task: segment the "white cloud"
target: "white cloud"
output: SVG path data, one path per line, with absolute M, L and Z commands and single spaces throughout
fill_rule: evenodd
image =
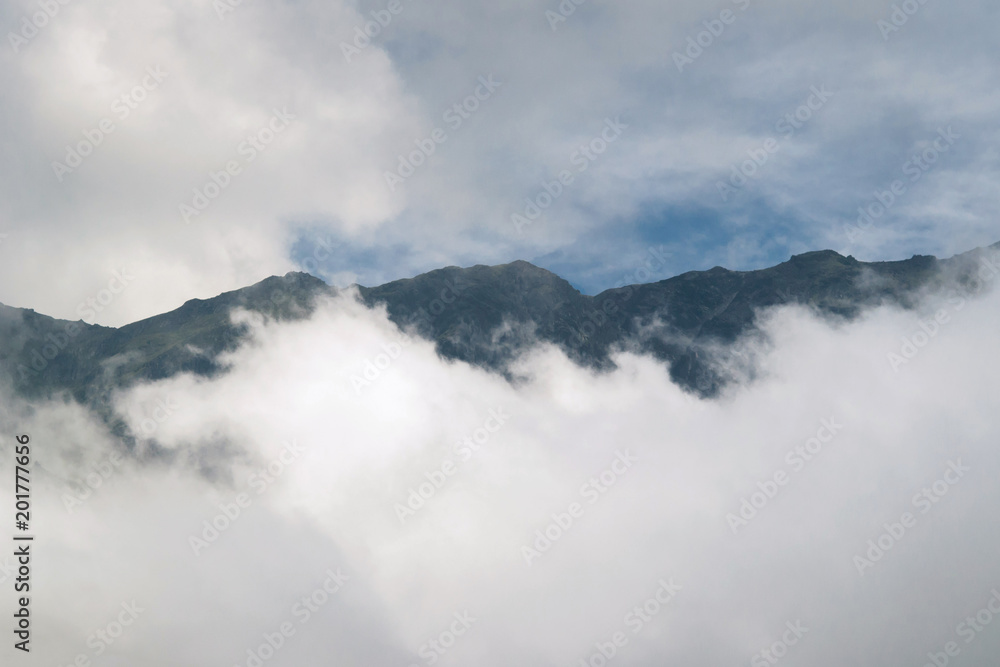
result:
M 210 296 L 290 269 L 291 222 L 316 215 L 345 233 L 381 222 L 400 210 L 384 196 L 380 167 L 396 137 L 409 138 L 410 102 L 388 60 L 376 54 L 352 65 L 324 53 L 336 43 L 323 33 L 357 18 L 356 10 L 326 3 L 287 8 L 246 5 L 221 22 L 208 2 L 163 3 L 140 7 L 109 1 L 68 6 L 16 59 L 6 55 L 5 72 L 24 91 L 3 104 L 26 115 L 4 129 L 24 158 L 16 179 L 5 179 L 4 192 L 10 202 L 5 256 L 42 260 L 4 262 L 4 301 L 75 319 L 74 306 L 108 280 L 109 271 L 127 265 L 144 274 L 118 306 L 99 320 L 105 324 L 121 324 L 165 311 L 194 296 Z M 179 211 L 182 204 L 194 207 L 195 189 L 203 192 L 221 171 L 222 191 L 188 226 Z M 87 142 L 100 144 L 80 161 L 67 161 L 67 146 Z M 125 102 L 120 99 L 145 81 L 154 87 Z M 293 36 L 305 29 L 318 32 L 311 42 L 300 42 Z M 234 161 L 239 175 L 224 177 L 228 162 Z M 54 173 L 52 162 L 67 164 L 73 171 Z M 159 82 L 148 77 L 147 67 L 158 71 Z M 274 124 L 275 114 L 295 117 Z M 258 150 L 247 138 L 259 134 Z M 111 133 L 100 130 L 103 120 Z
M 118 409 L 136 432 L 152 417 L 161 452 L 142 439 L 139 461 L 126 462 L 71 515 L 60 504 L 65 480 L 106 458 L 113 441 L 82 409 L 56 404 L 5 416 L 4 432 L 29 431 L 36 445 L 37 589 L 35 597 L 37 660 L 65 664 L 87 648 L 86 637 L 134 599 L 146 610 L 109 653 L 107 664 L 246 664 L 248 650 L 290 618 L 297 631 L 267 664 L 426 665 L 418 651 L 467 610 L 476 620 L 441 660 L 441 664 L 579 664 L 621 630 L 628 638 L 614 664 L 743 664 L 781 637 L 787 622 L 801 621 L 809 631 L 788 653 L 788 664 L 832 665 L 849 663 L 922 664 L 926 653 L 958 640 L 966 664 L 986 664 L 1000 640 L 992 626 L 967 645 L 954 634 L 962 619 L 986 605 L 996 581 L 996 407 L 998 294 L 965 303 L 929 300 L 917 314 L 881 309 L 852 324 L 833 328 L 796 309 L 776 311 L 766 327 L 773 341 L 757 383 L 734 387 L 717 401 L 700 401 L 670 383 L 665 368 L 646 358 L 621 355 L 617 372 L 595 377 L 552 349 L 540 348 L 521 363 L 530 380 L 517 386 L 465 364 L 440 361 L 427 341 L 403 339 L 383 315 L 343 299 L 324 304 L 309 322 L 256 326 L 255 341 L 232 355 L 233 370 L 215 381 L 181 377 L 137 388 L 119 397 Z M 908 510 L 917 524 L 861 577 L 853 560 Z M 735 536 L 725 517 L 781 470 L 789 480 Z M 304 626 L 292 612 L 295 601 L 315 591 L 338 566 L 351 578 Z M 529 567 L 521 550 L 575 501 L 583 514 Z M 228 528 L 196 556 L 189 541 L 241 494 L 250 501 Z M 924 515 L 912 499 L 958 460 L 970 470 Z M 914 338 L 939 308 L 950 316 L 907 363 L 894 372 L 886 356 Z M 663 579 L 683 587 L 636 635 L 628 611 L 653 597 Z M 792 464 L 786 455 L 832 421 L 844 427 L 806 464 Z M 434 479 L 441 485 L 402 525 L 395 505 Z M 609 468 L 616 481 L 603 493 L 580 488 Z M 496 430 L 468 457 L 455 445 Z M 354 389 L 369 360 L 378 371 L 370 386 Z M 620 452 L 639 459 L 626 469 L 614 463 Z M 510 416 L 500 428 L 490 410 Z M 9 497 L 9 474 L 3 474 L 2 496 Z
M 874 22 L 891 9 L 853 2 L 763 5 L 680 3 L 584 4 L 554 33 L 544 15 L 558 2 L 422 5 L 405 0 L 404 9 L 361 54 L 346 62 L 340 47 L 381 3 L 240 4 L 221 21 L 208 0 L 136 5 L 102 0 L 68 4 L 21 52 L 2 51 L 0 77 L 5 88 L 0 233 L 8 234 L 0 251 L 0 301 L 74 319 L 76 304 L 99 289 L 114 268 L 145 268 L 148 275 L 99 321 L 118 325 L 292 269 L 290 249 L 304 228 L 331 234 L 353 252 L 325 270 L 396 278 L 443 265 L 493 263 L 566 250 L 570 265 L 596 261 L 580 248 L 600 246 L 619 258 L 649 242 L 634 228 L 637 219 L 657 226 L 657 239 L 691 241 L 691 216 L 712 213 L 712 226 L 696 225 L 707 247 L 683 266 L 723 262 L 734 233 L 757 244 L 775 234 L 776 217 L 789 227 L 782 240 L 769 242 L 767 259 L 783 259 L 786 251 L 830 245 L 875 259 L 913 252 L 948 254 L 995 241 L 995 194 L 979 182 L 994 170 L 991 125 L 997 104 L 991 54 L 990 4 L 946 10 L 926 5 L 889 44 L 882 41 Z M 852 249 L 844 243 L 841 226 L 874 189 L 892 180 L 914 146 L 942 123 L 959 124 L 968 140 L 883 227 Z M 825 84 L 838 93 L 830 105 L 735 202 L 719 203 L 715 185 L 740 154 L 774 134 L 775 120 L 799 103 L 810 86 Z M 626 134 L 586 171 L 523 239 L 509 220 L 611 116 L 630 124 Z M 396 193 L 389 192 L 383 175 L 414 142 L 444 124 L 443 113 L 472 92 L 479 76 L 492 74 L 505 83 Z M 236 147 L 265 125 L 275 109 L 288 109 L 297 119 L 188 227 L 177 209 L 231 159 L 244 160 Z M 724 7 L 734 7 L 740 18 L 685 72 L 677 72 L 670 56 Z M 60 184 L 50 165 L 105 117 L 117 121 L 114 133 Z M 158 64 L 169 75 L 120 121 L 111 106 Z M 9 8 L 2 19 L 12 28 L 34 4 Z M 402 250 L 360 267 L 360 259 L 391 245 Z

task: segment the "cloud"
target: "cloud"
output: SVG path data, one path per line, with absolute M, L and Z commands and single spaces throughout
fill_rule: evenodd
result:
M 407 97 L 389 63 L 375 54 L 351 66 L 325 53 L 334 43 L 328 33 L 346 22 L 361 20 L 356 11 L 340 4 L 319 3 L 270 8 L 246 4 L 220 21 L 211 2 L 159 3 L 138 8 L 112 1 L 67 6 L 18 54 L 4 53 L 3 77 L 19 94 L 3 103 L 12 118 L 1 131 L 12 147 L 1 168 L 16 178 L 5 180 L 5 256 L 45 258 L 44 265 L 62 267 L 58 273 L 27 261 L 4 272 L 5 300 L 66 317 L 74 316 L 76 303 L 91 295 L 122 267 L 138 274 L 132 289 L 100 321 L 119 325 L 172 308 L 195 295 L 207 296 L 290 269 L 291 222 L 318 215 L 344 233 L 382 221 L 398 212 L 379 183 L 383 141 L 411 135 Z M 313 36 L 307 43 L 296 38 L 304 29 Z
M 573 282 L 597 292 L 631 269 L 631 258 L 658 242 L 676 248 L 676 271 L 727 264 L 742 270 L 782 260 L 792 253 L 827 247 L 871 260 L 917 253 L 946 255 L 996 241 L 992 120 L 997 110 L 992 20 L 997 8 L 985 2 L 946 8 L 929 2 L 886 41 L 876 26 L 893 8 L 854 2 L 824 3 L 583 3 L 553 30 L 545 12 L 560 11 L 556 2 L 456 3 L 428 7 L 406 0 L 383 28 L 373 23 L 389 3 L 298 2 L 279 6 L 241 2 L 222 14 L 210 0 L 130 5 L 119 0 L 67 4 L 27 43 L 1 51 L 3 157 L 0 162 L 1 301 L 75 319 L 77 306 L 123 268 L 138 274 L 132 289 L 100 318 L 101 324 L 122 324 L 290 270 L 301 258 L 295 249 L 330 237 L 344 249 L 316 270 L 326 278 L 374 284 L 442 266 L 554 258 Z M 963 137 L 866 236 L 851 244 L 842 227 L 901 175 L 905 163 L 949 124 Z M 716 185 L 768 139 L 783 137 L 776 125 L 822 85 L 834 95 L 733 198 L 722 202 Z M 587 166 L 522 237 L 510 220 L 562 172 Z M 448 138 L 393 192 L 384 177 L 439 128 Z M 673 62 L 725 9 L 736 18 L 681 72 Z M 618 118 L 629 127 L 608 149 L 575 167 L 573 157 L 599 136 L 606 120 Z M 264 150 L 240 152 L 243 141 L 266 130 L 276 110 L 296 117 Z M 53 169 L 99 129 L 103 120 L 114 128 L 71 174 Z M 240 171 L 187 225 L 179 207 L 207 199 L 231 160 Z M 16 33 L 38 5 L 23 2 L 4 9 L 0 22 Z M 490 75 L 503 85 L 461 117 L 454 112 Z M 377 33 L 357 55 L 343 55 L 365 27 Z M 136 93 L 151 66 L 167 73 L 154 89 Z
M 557 350 L 541 346 L 521 360 L 518 384 L 473 367 L 439 360 L 429 342 L 405 336 L 379 311 L 369 311 L 347 297 L 325 302 L 310 320 L 279 325 L 251 320 L 255 338 L 230 356 L 231 372 L 213 381 L 183 376 L 135 388 L 117 397 L 116 410 L 140 438 L 136 450 L 114 464 L 117 443 L 100 422 L 70 402 L 27 407 L 4 401 L 3 438 L 29 431 L 35 447 L 36 568 L 34 662 L 68 664 L 79 654 L 96 657 L 88 636 L 116 621 L 125 602 L 144 609 L 96 664 L 253 664 L 248 651 L 268 653 L 267 664 L 423 665 L 436 656 L 442 664 L 603 664 L 596 655 L 615 649 L 615 665 L 746 664 L 763 650 L 786 651 L 788 664 L 920 664 L 954 640 L 967 664 L 986 664 L 1000 642 L 994 623 L 966 640 L 957 627 L 986 606 L 997 585 L 996 405 L 998 293 L 974 299 L 930 297 L 915 311 L 874 310 L 855 323 L 832 326 L 795 307 L 770 312 L 757 381 L 735 385 L 717 400 L 702 401 L 673 386 L 664 367 L 648 358 L 621 354 L 617 371 L 596 375 L 571 363 Z M 287 622 L 293 631 L 270 656 L 265 643 Z M 11 497 L 11 456 L 4 455 L 0 496 Z

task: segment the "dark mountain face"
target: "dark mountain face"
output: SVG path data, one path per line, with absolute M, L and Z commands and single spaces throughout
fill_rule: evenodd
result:
M 305 274 L 290 274 L 282 278 L 272 277 L 250 287 L 206 300 L 192 300 L 174 311 L 125 326 L 118 329 L 53 319 L 34 312 L 0 305 L 0 374 L 20 395 L 28 398 L 50 396 L 57 392 L 67 391 L 84 404 L 105 397 L 111 390 L 128 386 L 136 381 L 161 379 L 183 372 L 211 375 L 221 370 L 216 360 L 220 352 L 235 349 L 246 332 L 244 328 L 231 324 L 229 314 L 236 308 L 244 308 L 278 319 L 292 319 L 306 316 L 312 311 L 314 294 L 330 289 L 322 281 Z
M 981 262 L 1000 253 L 1000 244 L 945 260 L 918 255 L 906 261 L 866 263 L 828 251 L 805 253 L 777 266 L 759 271 L 737 272 L 720 268 L 688 273 L 656 283 L 621 287 L 591 297 L 581 294 L 557 275 L 522 261 L 500 266 L 450 267 L 372 288 L 358 287 L 361 300 L 369 306 L 384 304 L 392 321 L 407 331 L 435 341 L 440 355 L 507 373 L 510 360 L 537 340 L 556 344 L 578 363 L 598 369 L 611 368 L 610 354 L 619 347 L 652 354 L 668 365 L 676 382 L 703 396 L 713 396 L 727 380 L 712 362 L 712 353 L 753 332 L 760 310 L 785 303 L 805 304 L 834 319 L 851 319 L 867 308 L 887 302 L 912 307 L 920 291 L 952 284 L 956 289 L 976 290 Z M 339 293 L 309 274 L 291 273 L 210 299 L 189 301 L 176 310 L 116 329 L 50 318 L 31 311 L 0 306 L 0 375 L 24 398 L 47 397 L 65 391 L 81 402 L 106 410 L 109 393 L 137 382 L 166 378 L 185 371 L 209 377 L 225 371 L 218 361 L 219 353 L 235 349 L 247 333 L 245 327 L 231 323 L 230 314 L 237 307 L 280 321 L 305 318 L 314 310 L 317 297 Z

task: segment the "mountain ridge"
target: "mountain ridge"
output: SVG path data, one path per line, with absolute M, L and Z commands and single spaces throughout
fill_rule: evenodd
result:
M 828 250 L 809 251 L 762 270 L 734 271 L 720 267 L 680 274 L 660 281 L 611 288 L 594 295 L 585 295 L 555 273 L 523 260 L 493 266 L 445 267 L 373 287 L 354 285 L 361 302 L 370 307 L 384 303 L 390 319 L 398 326 L 435 342 L 440 355 L 504 373 L 522 350 L 540 340 L 560 346 L 575 362 L 598 370 L 611 368 L 614 349 L 626 348 L 652 355 L 668 365 L 675 382 L 702 396 L 713 396 L 727 382 L 706 357 L 710 347 L 730 344 L 754 329 L 758 311 L 785 303 L 801 303 L 831 317 L 851 319 L 864 310 L 887 302 L 912 308 L 921 291 L 949 282 L 967 289 L 975 288 L 978 263 L 990 250 L 1000 250 L 998 243 L 946 259 L 917 255 L 905 260 L 866 262 Z M 344 292 L 305 272 L 291 272 L 207 299 L 191 299 L 173 310 L 115 328 L 57 319 L 33 311 L 0 304 L 0 375 L 20 397 L 37 398 L 67 392 L 82 403 L 106 405 L 111 392 L 139 381 L 151 381 L 186 372 L 209 377 L 226 371 L 218 355 L 237 348 L 248 330 L 230 320 L 230 312 L 240 307 L 278 321 L 302 319 L 313 312 L 317 298 Z

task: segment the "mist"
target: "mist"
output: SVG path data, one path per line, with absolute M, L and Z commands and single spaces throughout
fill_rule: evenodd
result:
M 756 379 L 733 384 L 717 399 L 700 399 L 678 388 L 657 360 L 625 353 L 616 356 L 617 370 L 598 374 L 573 364 L 555 347 L 537 346 L 517 362 L 518 381 L 437 357 L 431 342 L 410 336 L 348 294 L 323 302 L 309 320 L 280 324 L 237 313 L 254 330 L 249 342 L 226 358 L 231 370 L 214 380 L 187 375 L 135 387 L 115 396 L 115 410 L 139 439 L 128 451 L 91 412 L 67 399 L 28 406 L 7 397 L 1 421 L 4 443 L 13 442 L 12 424 L 30 435 L 36 454 L 32 664 L 159 665 L 527 665 L 930 664 L 930 653 L 964 665 L 987 665 L 1000 648 L 999 624 L 983 623 L 1000 605 L 997 472 L 998 296 L 930 295 L 918 310 L 875 309 L 853 323 L 834 325 L 797 306 L 763 313 L 764 348 L 755 342 Z M 12 457 L 5 446 L 1 489 L 12 494 Z M 10 582 L 13 562 L 8 558 L 0 575 Z

